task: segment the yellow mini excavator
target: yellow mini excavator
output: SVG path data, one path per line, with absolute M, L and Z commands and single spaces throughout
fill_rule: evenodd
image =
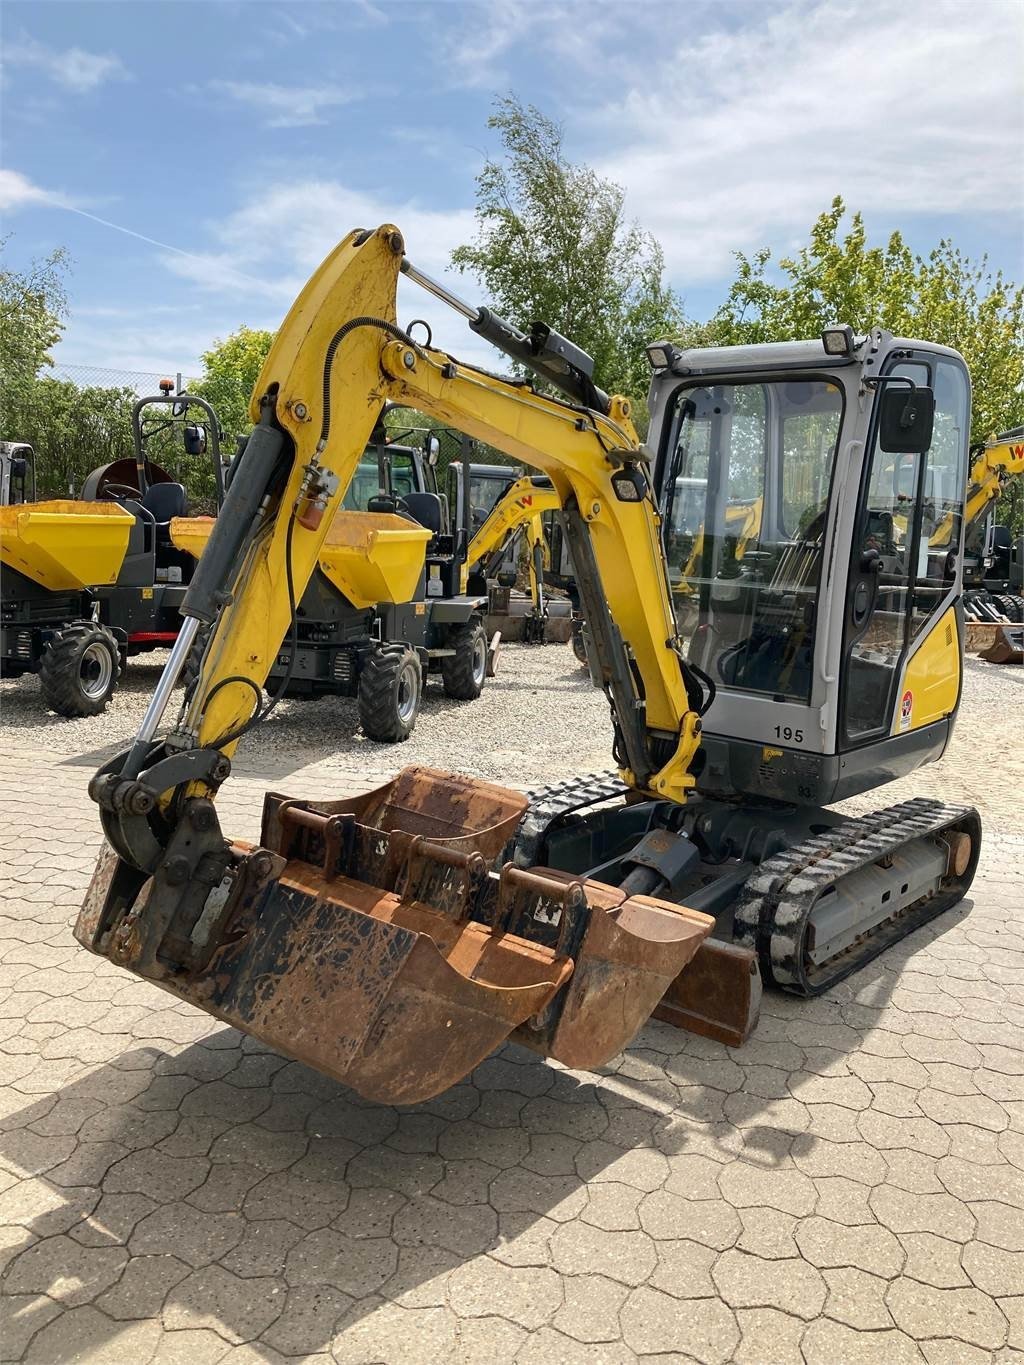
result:
M 544 514 L 560 509 L 558 496 L 550 480 L 544 475 L 525 475 L 514 480 L 496 501 L 470 541 L 463 573 L 463 590 L 489 591 L 488 629 L 497 624 L 501 636 L 529 643 L 542 643 L 547 639 L 548 612 L 545 573 L 551 566 L 544 526 Z M 520 538 L 525 538 L 530 596 L 513 598 L 510 586 L 491 587 L 495 572 L 511 558 L 518 568 Z M 571 628 L 568 614 L 563 623 Z
M 455 296 L 408 261 L 400 231 L 387 225 L 350 233 L 309 280 L 279 331 L 251 400 L 255 425 L 183 604 L 184 625 L 133 744 L 91 779 L 107 840 L 74 932 L 82 945 L 376 1100 L 409 1104 L 445 1090 L 509 1037 L 576 1069 L 602 1065 L 627 1045 L 651 1013 L 738 1043 L 756 1022 L 760 980 L 812 996 L 963 897 L 976 869 L 982 831 L 975 811 L 920 799 L 853 821 L 825 808 L 941 755 L 958 705 L 961 662 L 960 535 L 933 551 L 930 531 L 947 511 L 963 516 L 970 384 L 961 356 L 945 348 L 837 326 L 816 341 L 689 352 L 653 345 L 650 449 L 638 442 L 627 401 L 595 386 L 589 356 L 541 323 L 526 333 Z M 262 689 L 384 402 L 420 409 L 548 475 L 558 496 L 587 621 L 591 667 L 611 703 L 617 777 L 574 780 L 535 796 L 418 768 L 359 798 L 309 801 L 268 794 L 258 845 L 224 837 L 214 802 L 237 744 L 271 709 Z M 462 313 L 472 329 L 564 396 L 556 400 L 416 342 L 394 320 L 399 271 Z M 680 479 L 704 481 L 703 542 L 692 622 L 684 634 L 675 622 L 660 507 Z M 158 733 L 171 692 L 201 627 L 206 640 L 198 679 L 175 723 Z M 763 497 L 759 529 L 738 562 L 725 532 L 730 502 Z

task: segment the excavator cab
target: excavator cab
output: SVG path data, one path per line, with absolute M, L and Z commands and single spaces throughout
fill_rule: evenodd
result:
M 828 355 L 822 342 L 784 343 L 680 353 L 655 373 L 651 396 L 668 565 L 686 658 L 710 677 L 717 691 L 704 721 L 705 768 L 697 782 L 704 790 L 832 802 L 876 784 L 879 764 L 893 777 L 942 752 L 957 704 L 962 630 L 957 617 L 970 403 L 968 375 L 955 352 L 877 333 L 840 358 Z M 699 489 L 704 495 L 696 533 L 681 535 L 681 500 L 691 503 Z

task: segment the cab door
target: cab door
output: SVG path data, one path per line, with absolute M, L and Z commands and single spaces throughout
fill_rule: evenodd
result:
M 889 367 L 885 373 L 904 377 L 935 392 L 935 418 L 930 448 L 923 454 L 882 451 L 876 425 L 861 487 L 845 605 L 842 734 L 844 747 L 852 747 L 913 728 L 954 710 L 959 690 L 959 640 L 952 611 L 959 597 L 970 412 L 970 384 L 963 364 L 954 358 L 927 354 Z M 929 668 L 929 688 L 939 688 L 929 702 L 915 712 L 915 689 L 901 686 L 909 665 L 941 624 L 943 649 Z

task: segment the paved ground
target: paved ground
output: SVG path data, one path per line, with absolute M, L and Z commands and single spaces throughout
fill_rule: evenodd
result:
M 1021 914 L 1022 671 L 970 665 L 959 737 L 948 757 L 904 787 L 977 802 L 986 812 L 986 846 L 973 897 L 819 1003 L 769 996 L 757 1038 L 737 1053 L 652 1023 L 625 1055 L 599 1074 L 573 1074 L 510 1047 L 437 1102 L 399 1111 L 369 1104 L 79 950 L 68 935 L 99 841 L 85 782 L 123 722 L 45 723 L 26 681 L 0 688 L 0 1003 L 0 1356 L 5 1359 L 199 1365 L 296 1359 L 354 1365 L 430 1362 L 784 1362 L 927 1361 L 929 1365 L 1024 1361 L 1024 918 Z M 257 742 L 224 793 L 225 824 L 241 835 L 255 832 L 260 795 L 268 785 L 304 796 L 356 789 L 410 761 L 445 761 L 524 784 L 566 774 L 575 743 L 593 766 L 606 766 L 603 706 L 574 680 L 561 650 L 522 651 L 478 720 L 495 739 L 474 758 L 460 710 L 436 704 L 436 725 L 397 750 L 345 740 L 340 717 L 328 731 L 321 711 L 289 707 L 276 737 Z M 516 730 L 549 702 L 564 707 L 559 729 L 516 759 Z M 337 752 L 311 763 L 325 738 Z

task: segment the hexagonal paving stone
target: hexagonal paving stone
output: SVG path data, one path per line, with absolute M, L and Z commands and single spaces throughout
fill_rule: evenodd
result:
M 742 1339 L 734 1355 L 736 1365 L 790 1365 L 803 1365 L 804 1359 L 800 1347 L 801 1338 L 805 1330 L 805 1323 L 799 1319 L 772 1309 L 739 1309 L 736 1315 Z
M 456 1305 L 460 1316 L 481 1317 L 495 1314 L 506 1318 L 533 1331 L 551 1320 L 562 1305 L 563 1295 L 558 1275 L 551 1269 L 532 1267 L 509 1267 L 501 1265 L 487 1257 L 478 1257 L 457 1267 L 450 1276 L 448 1291 L 450 1303 Z
M 128 1259 L 127 1254 L 122 1247 L 85 1247 L 66 1236 L 57 1236 L 36 1243 L 21 1254 L 12 1264 L 4 1280 L 4 1292 L 17 1295 L 44 1294 L 69 1306 L 81 1305 L 90 1301 L 118 1279 Z
M 902 1273 L 907 1277 L 938 1288 L 968 1287 L 971 1283 L 961 1264 L 961 1245 L 930 1233 L 919 1232 L 900 1235 L 900 1241 L 906 1253 L 906 1261 Z
M 826 1284 L 818 1270 L 798 1258 L 787 1260 L 767 1260 L 732 1249 L 723 1253 L 714 1267 L 712 1277 L 723 1299 L 733 1308 L 774 1307 L 809 1320 L 819 1314 L 826 1298 Z
M 725 1304 L 715 1299 L 679 1300 L 649 1287 L 641 1287 L 632 1292 L 620 1315 L 624 1340 L 630 1349 L 642 1355 L 662 1354 L 669 1357 L 694 1358 L 709 1365 L 720 1365 L 729 1360 L 739 1339 L 739 1330 L 732 1312 Z
M 188 1204 L 178 1203 L 161 1206 L 137 1225 L 130 1235 L 128 1245 L 133 1256 L 170 1254 L 196 1268 L 220 1259 L 237 1245 L 245 1232 L 245 1223 L 238 1214 L 232 1213 L 214 1215 L 200 1211 Z
M 550 1238 L 552 1262 L 556 1270 L 566 1274 L 593 1273 L 630 1285 L 638 1285 L 649 1276 L 657 1263 L 655 1244 L 644 1232 L 608 1232 L 580 1222 L 562 1224 Z
M 407 1202 L 393 1217 L 392 1236 L 400 1246 L 439 1246 L 461 1256 L 476 1255 L 492 1245 L 497 1236 L 498 1216 L 490 1205 L 483 1203 L 459 1206 L 425 1194 Z
M 858 1329 L 877 1330 L 891 1327 L 893 1322 L 885 1303 L 885 1294 L 888 1287 L 888 1280 L 850 1267 L 826 1270 L 823 1274 L 829 1291 L 824 1311 L 825 1315 Z
M 816 1201 L 815 1188 L 809 1177 L 799 1170 L 755 1166 L 747 1162 L 737 1160 L 724 1167 L 719 1174 L 718 1183 L 723 1198 L 738 1208 L 764 1206 L 797 1216 L 805 1216 L 813 1212 Z
M 812 1217 L 801 1223 L 797 1229 L 795 1239 L 801 1254 L 814 1265 L 820 1268 L 854 1267 L 887 1277 L 896 1276 L 902 1268 L 905 1257 L 899 1241 L 891 1231 L 879 1225 L 846 1227 L 819 1217 Z
M 158 1317 L 169 1290 L 191 1272 L 189 1266 L 170 1255 L 136 1256 L 128 1262 L 119 1281 L 95 1300 L 96 1306 L 110 1317 L 120 1320 Z
M 357 1299 L 374 1292 L 395 1272 L 399 1249 L 388 1239 L 353 1239 L 330 1229 L 321 1229 L 308 1234 L 289 1251 L 286 1261 L 285 1277 L 289 1285 L 328 1284 Z
M 902 1278 L 893 1282 L 888 1291 L 886 1301 L 897 1326 L 913 1337 L 948 1336 L 992 1351 L 1005 1343 L 1007 1333 L 1007 1321 L 996 1305 L 977 1289 L 941 1289 Z
M 163 1311 L 163 1324 L 170 1331 L 188 1328 L 211 1328 L 232 1343 L 242 1343 L 259 1337 L 283 1312 L 286 1302 L 286 1286 L 277 1278 L 241 1278 L 218 1266 L 207 1266 L 192 1273 L 169 1292 Z

